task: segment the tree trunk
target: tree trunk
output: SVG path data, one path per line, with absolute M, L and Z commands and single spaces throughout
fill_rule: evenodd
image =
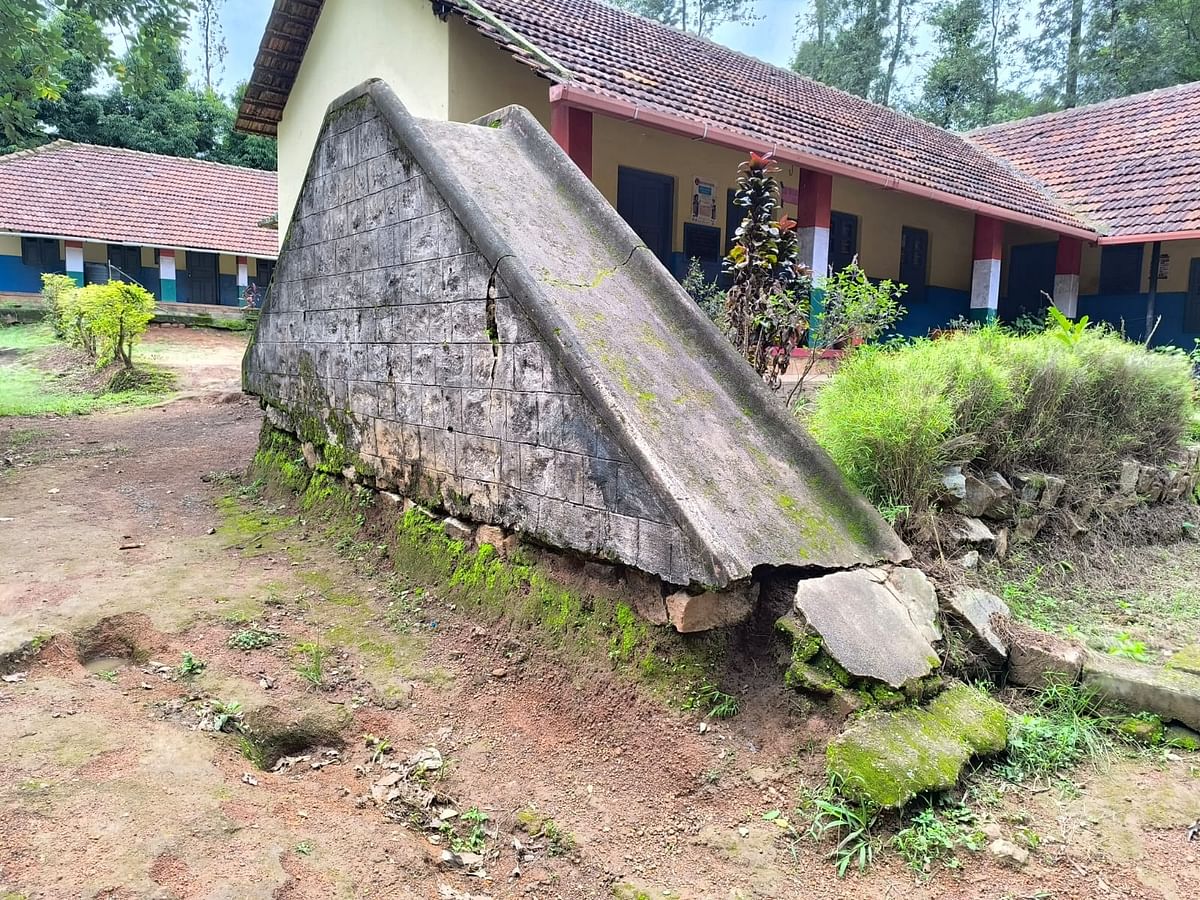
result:
M 890 105 L 890 95 L 894 85 L 896 68 L 904 46 L 905 34 L 905 24 L 904 20 L 905 8 L 905 0 L 897 0 L 896 11 L 896 29 L 891 53 L 884 81 L 880 93 L 880 103 L 885 106 Z
M 1067 58 L 1065 77 L 1064 104 L 1065 108 L 1074 108 L 1078 102 L 1078 94 L 1084 6 L 1084 0 L 1072 0 L 1070 27 L 1068 39 Z

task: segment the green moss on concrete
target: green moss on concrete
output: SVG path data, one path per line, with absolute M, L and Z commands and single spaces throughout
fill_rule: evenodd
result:
M 792 615 L 786 615 L 779 618 L 775 623 L 775 628 L 791 646 L 793 662 L 807 663 L 814 659 L 821 650 L 822 644 L 821 637 Z
M 1127 717 L 1117 723 L 1116 728 L 1119 734 L 1136 743 L 1147 745 L 1156 745 L 1163 741 L 1164 734 L 1164 724 L 1159 717 L 1147 714 Z
M 1200 675 L 1200 645 L 1194 644 L 1183 648 L 1173 654 L 1165 664 L 1166 668 L 1187 672 Z
M 1003 706 L 975 688 L 959 684 L 939 696 L 926 708 L 908 708 L 895 712 L 879 711 L 865 715 L 830 744 L 827 751 L 828 770 L 839 778 L 844 794 L 883 807 L 900 807 L 924 792 L 949 789 L 955 784 L 964 765 L 971 757 L 999 752 L 1007 743 L 1007 714 Z
M 1195 752 L 1200 751 L 1200 734 L 1182 726 L 1172 725 L 1166 729 L 1163 738 L 1165 745 L 1172 748 Z

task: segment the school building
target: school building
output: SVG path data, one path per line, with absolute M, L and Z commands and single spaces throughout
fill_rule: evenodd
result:
M 964 134 L 952 133 L 688 34 L 590 0 L 275 0 L 238 119 L 240 130 L 279 137 L 279 220 L 288 224 L 328 104 L 369 77 L 386 81 L 415 115 L 468 122 L 512 103 L 528 108 L 659 258 L 679 276 L 694 257 L 714 273 L 741 216 L 730 205 L 737 169 L 749 150 L 772 151 L 783 166 L 784 210 L 799 222 L 804 261 L 820 274 L 857 258 L 869 276 L 908 284 L 902 332 L 919 335 L 960 317 L 1009 319 L 1045 307 L 1047 294 L 1065 312 L 1124 324 L 1131 337 L 1157 322 L 1155 341 L 1189 345 L 1200 333 L 1200 85 L 1192 84 Z
M 251 285 L 265 291 L 277 256 L 277 232 L 263 224 L 277 213 L 276 177 L 273 172 L 102 146 L 56 141 L 41 147 L 0 157 L 0 295 L 39 294 L 42 273 L 67 273 L 83 284 L 118 280 L 140 283 L 161 302 L 239 306 Z

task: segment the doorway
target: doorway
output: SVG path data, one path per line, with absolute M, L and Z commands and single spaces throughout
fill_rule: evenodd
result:
M 929 237 L 927 230 L 902 226 L 901 254 L 898 281 L 908 286 L 904 297 L 905 303 L 924 303 L 927 294 Z
M 617 211 L 662 263 L 668 266 L 672 247 L 673 227 L 674 177 L 626 167 L 618 167 Z

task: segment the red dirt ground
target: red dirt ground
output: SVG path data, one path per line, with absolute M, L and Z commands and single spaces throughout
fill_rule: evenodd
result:
M 0 574 L 0 672 L 27 673 L 24 681 L 0 682 L 0 898 L 597 898 L 619 896 L 657 898 L 1195 898 L 1200 844 L 1187 844 L 1183 829 L 1200 814 L 1200 762 L 1116 760 L 1103 770 L 1076 773 L 1083 795 L 1064 801 L 1054 792 L 1009 794 L 991 813 L 1007 832 L 1026 824 L 1042 837 L 1029 867 L 1014 872 L 979 854 L 962 853 L 963 868 L 918 881 L 892 854 L 865 875 L 836 879 L 822 848 L 805 839 L 791 847 L 764 812 L 794 809 L 804 790 L 819 783 L 826 727 L 770 700 L 779 694 L 751 689 L 744 713 L 701 734 L 696 722 L 610 671 L 536 650 L 515 662 L 508 625 L 478 625 L 431 599 L 422 618 L 438 625 L 400 632 L 388 626 L 381 577 L 367 578 L 291 510 L 246 510 L 259 530 L 234 527 L 237 507 L 215 505 L 238 487 L 218 474 L 243 471 L 253 454 L 261 415 L 252 399 L 222 402 L 236 380 L 237 336 L 177 330 L 155 336 L 190 396 L 162 406 L 83 418 L 0 421 L 0 447 L 19 464 L 1 475 Z M 426 834 L 388 819 L 372 803 L 356 804 L 380 773 L 361 736 L 368 733 L 391 739 L 393 761 L 434 746 L 448 762 L 435 788 L 463 809 L 478 807 L 495 830 L 482 879 L 442 865 Z M 232 735 L 197 730 L 195 696 L 343 716 L 341 762 L 314 771 L 301 763 L 281 773 L 255 771 Z M 512 837 L 530 845 L 514 814 L 531 805 L 576 837 L 577 848 L 556 858 L 541 850 L 519 864 Z M 314 692 L 295 672 L 291 645 L 332 632 L 331 690 Z M 227 639 L 248 620 L 281 631 L 288 639 L 252 652 L 229 649 Z M 164 679 L 149 661 L 175 666 L 187 650 L 207 665 L 194 679 Z M 79 656 L 126 656 L 134 650 L 149 662 L 113 661 L 111 682 L 84 668 Z M 32 640 L 41 652 L 23 661 L 15 651 Z

